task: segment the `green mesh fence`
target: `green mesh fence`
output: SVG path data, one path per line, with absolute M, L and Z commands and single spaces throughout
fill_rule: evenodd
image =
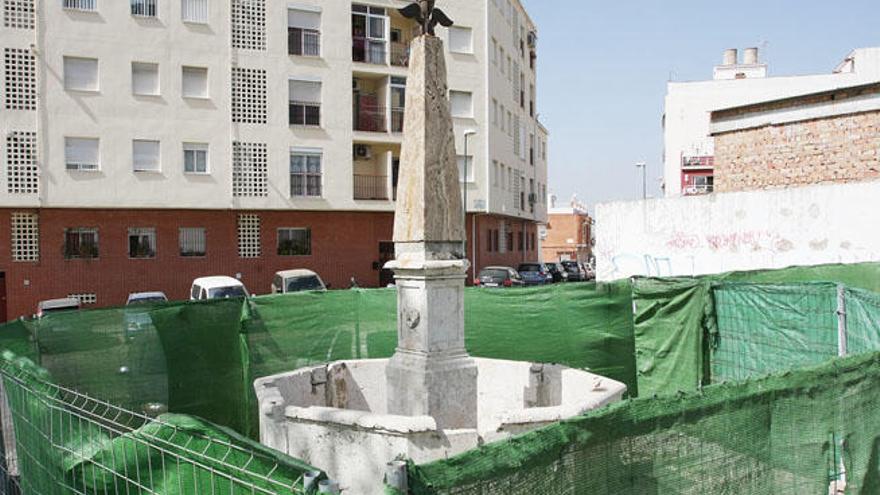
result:
M 658 398 L 641 398 L 621 403 L 502 442 L 491 444 L 447 460 L 409 467 L 411 493 L 463 495 L 572 494 L 616 495 L 673 494 L 829 494 L 846 488 L 846 493 L 877 493 L 880 488 L 880 354 L 872 354 L 837 360 L 812 368 L 751 381 L 710 386 L 697 393 L 686 393 Z
M 127 410 L 52 383 L 47 372 L 7 352 L 0 359 L 0 377 L 8 406 L 4 413 L 4 420 L 11 420 L 14 432 L 14 452 L 15 476 L 7 476 L 6 481 L 18 480 L 17 484 L 23 494 L 133 494 L 152 493 L 175 494 L 304 494 L 303 475 L 314 468 L 280 453 L 264 447 L 229 430 L 190 416 L 166 414 L 153 418 Z M 10 455 L 3 458 L 4 467 L 10 464 Z

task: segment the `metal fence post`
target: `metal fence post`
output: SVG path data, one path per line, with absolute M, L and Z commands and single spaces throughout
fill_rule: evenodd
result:
M 837 313 L 838 347 L 838 356 L 847 356 L 847 331 L 846 308 L 846 290 L 844 284 L 837 284 Z

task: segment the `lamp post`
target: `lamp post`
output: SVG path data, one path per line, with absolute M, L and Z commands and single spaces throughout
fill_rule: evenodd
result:
M 642 198 L 643 200 L 647 198 L 646 189 L 646 162 L 642 161 L 636 163 L 636 168 L 640 168 L 642 169 L 643 187 L 643 191 Z
M 473 128 L 465 131 L 463 136 L 464 146 L 464 157 L 462 182 L 463 190 L 463 206 L 462 210 L 463 228 L 464 236 L 462 250 L 463 255 L 466 256 L 467 252 L 467 225 L 466 221 L 467 213 L 467 192 L 468 160 L 469 162 L 468 150 L 469 138 L 477 132 Z M 475 259 L 471 261 L 475 263 Z

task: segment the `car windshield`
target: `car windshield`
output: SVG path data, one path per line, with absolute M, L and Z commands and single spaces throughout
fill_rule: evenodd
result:
M 222 287 L 210 289 L 208 294 L 210 299 L 224 298 L 245 297 L 247 294 L 242 286 L 231 286 L 229 287 Z
M 286 286 L 286 292 L 310 291 L 317 290 L 322 290 L 325 288 L 317 276 L 305 276 L 307 277 L 302 277 L 287 279 Z
M 135 298 L 129 301 L 129 304 L 141 304 L 161 302 L 165 302 L 167 300 L 163 297 L 159 296 L 149 296 L 147 297 L 143 297 Z
M 518 268 L 519 273 L 520 272 L 538 272 L 542 271 L 541 266 L 538 264 L 521 264 Z
M 484 270 L 480 272 L 480 279 L 486 278 L 495 279 L 505 279 L 508 277 L 508 273 L 506 270 L 498 269 L 487 269 L 489 270 Z
M 578 271 L 579 269 L 577 263 L 573 262 L 566 263 L 564 262 L 563 264 L 564 268 L 568 271 Z
M 42 311 L 43 314 L 74 310 L 78 309 L 78 306 L 71 305 L 67 306 L 62 306 L 43 308 Z

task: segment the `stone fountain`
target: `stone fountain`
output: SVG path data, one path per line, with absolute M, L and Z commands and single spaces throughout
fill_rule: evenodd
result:
M 347 494 L 382 494 L 382 479 L 389 461 L 406 458 L 421 463 L 444 458 L 620 400 L 626 388 L 622 383 L 564 366 L 473 358 L 466 351 L 464 333 L 464 287 L 468 264 L 462 249 L 464 232 L 453 128 L 447 97 L 446 72 L 442 40 L 426 32 L 412 42 L 406 96 L 405 127 L 394 229 L 396 260 L 386 265 L 396 273 L 398 346 L 392 359 L 342 361 L 263 378 L 254 382 L 260 408 L 260 442 L 325 470 Z

